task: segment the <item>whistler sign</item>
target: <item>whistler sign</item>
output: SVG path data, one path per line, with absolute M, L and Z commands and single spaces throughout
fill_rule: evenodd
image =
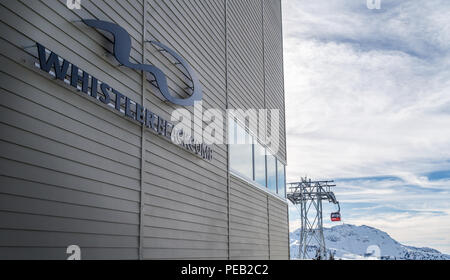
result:
M 56 78 L 69 84 L 77 90 L 91 97 L 98 102 L 112 107 L 126 117 L 131 119 L 141 124 L 170 141 L 207 160 L 212 160 L 213 156 L 213 151 L 210 146 L 196 141 L 194 137 L 190 136 L 181 129 L 175 129 L 175 125 L 149 110 L 139 103 L 132 100 L 109 85 L 101 81 L 48 49 L 39 43 L 36 43 L 38 54 L 39 63 L 34 64 L 40 69 Z M 143 71 L 148 74 L 151 74 L 153 79 L 147 78 L 160 92 L 165 99 L 174 104 L 184 106 L 192 106 L 197 101 L 202 100 L 202 90 L 195 73 L 187 62 L 178 54 L 166 46 L 158 42 L 152 41 L 150 42 L 159 47 L 171 55 L 178 61 L 177 64 L 182 66 L 190 76 L 192 83 L 192 94 L 188 99 L 176 98 L 170 94 L 165 74 L 158 68 L 152 65 L 136 64 L 130 62 L 131 42 L 130 35 L 121 27 L 115 24 L 108 22 L 96 20 L 83 20 L 83 22 L 89 26 L 109 32 L 114 35 L 114 55 L 117 61 L 124 66 L 129 68 Z

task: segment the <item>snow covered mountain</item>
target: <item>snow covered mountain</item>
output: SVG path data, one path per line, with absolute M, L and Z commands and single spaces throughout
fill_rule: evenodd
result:
M 386 233 L 378 229 L 367 226 L 357 226 L 345 224 L 329 228 L 324 228 L 324 234 L 326 247 L 328 251 L 328 255 L 332 252 L 336 259 L 386 259 L 409 260 L 450 260 L 450 255 L 443 254 L 435 249 L 427 248 L 419 248 L 403 245 L 393 239 Z M 292 259 L 298 259 L 299 253 L 299 240 L 300 228 L 295 231 L 290 233 L 290 250 Z M 317 242 L 307 249 L 313 257 L 317 249 Z

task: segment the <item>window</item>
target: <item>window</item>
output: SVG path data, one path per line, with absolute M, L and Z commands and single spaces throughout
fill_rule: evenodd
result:
M 266 154 L 265 148 L 256 141 L 254 148 L 255 149 L 254 154 L 254 160 L 255 176 L 254 181 L 260 185 L 264 187 L 266 187 L 266 162 L 265 158 Z
M 286 188 L 285 171 L 285 167 L 278 159 L 277 162 L 277 192 L 280 197 L 285 198 L 286 196 Z
M 277 193 L 277 179 L 276 170 L 277 172 L 276 165 L 276 159 L 273 155 L 267 154 L 266 158 L 267 168 L 267 186 L 269 190 L 275 194 Z
M 232 170 L 247 178 L 248 179 L 253 180 L 253 152 L 252 137 L 239 125 L 236 122 L 232 121 L 229 126 L 230 132 L 230 166 Z
M 229 121 L 228 133 L 229 137 L 230 167 L 230 170 L 237 175 L 255 183 L 255 184 L 268 190 L 272 193 L 284 199 L 286 194 L 285 185 L 285 167 L 275 156 L 268 153 L 266 148 L 257 141 L 247 130 L 232 118 Z

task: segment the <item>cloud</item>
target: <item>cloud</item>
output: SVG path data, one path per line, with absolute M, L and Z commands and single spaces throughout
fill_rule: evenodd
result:
M 391 172 L 386 168 L 392 165 L 392 172 L 432 170 L 450 157 L 450 133 L 444 128 L 450 125 L 449 108 L 445 105 L 450 104 L 450 79 L 448 47 L 442 42 L 442 22 L 424 22 L 422 14 L 436 14 L 435 9 L 426 10 L 415 0 L 417 10 L 412 9 L 410 1 L 403 6 L 394 6 L 392 11 L 379 14 L 379 19 L 367 14 L 370 10 L 363 12 L 341 1 L 295 1 L 285 1 L 285 56 L 287 104 L 287 124 L 290 158 L 305 159 L 291 162 L 290 174 L 296 177 L 307 172 L 313 176 L 383 175 Z M 420 18 L 421 24 L 410 24 L 411 31 L 401 23 L 415 23 L 414 18 Z M 361 165 L 365 167 L 366 173 L 361 175 Z M 409 162 L 406 168 L 400 168 L 405 162 Z M 307 167 L 299 164 L 308 161 Z M 435 55 L 439 57 L 437 61 L 433 59 Z M 427 29 L 432 35 L 423 32 Z M 433 49 L 430 42 L 435 42 Z M 416 56 L 410 53 L 421 54 Z
M 342 181 L 339 185 L 338 197 L 347 203 L 370 203 L 374 208 L 365 210 L 376 215 L 374 221 L 386 221 L 386 226 L 397 232 L 396 228 L 390 226 L 389 213 L 406 214 L 404 226 L 411 226 L 415 220 L 418 228 L 432 228 L 437 232 L 450 236 L 448 220 L 450 211 L 448 188 L 450 180 L 432 176 L 450 170 L 450 54 L 450 2 L 442 0 L 418 1 L 394 1 L 382 0 L 382 10 L 368 10 L 365 0 L 352 1 L 338 0 L 317 1 L 295 0 L 284 0 L 285 72 L 288 159 L 287 175 L 289 181 L 295 181 L 306 175 L 316 179 L 370 177 L 379 179 L 353 181 Z M 364 217 L 355 217 L 354 223 L 364 222 Z M 437 220 L 442 223 L 443 228 L 437 228 Z M 399 238 L 408 236 L 395 233 Z M 412 237 L 404 240 L 420 240 Z M 379 209 L 392 210 L 383 212 Z

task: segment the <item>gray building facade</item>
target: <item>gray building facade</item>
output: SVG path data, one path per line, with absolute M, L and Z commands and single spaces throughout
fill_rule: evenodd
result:
M 82 259 L 289 259 L 288 207 L 285 195 L 286 142 L 285 138 L 282 26 L 281 0 L 127 0 L 121 1 L 81 0 L 81 9 L 69 9 L 65 0 L 1 0 L 0 8 L 0 259 L 67 259 L 69 245 L 79 245 Z M 275 154 L 266 156 L 261 183 L 257 183 L 255 156 L 256 144 L 251 147 L 250 176 L 232 167 L 233 146 L 224 144 L 212 144 L 213 157 L 209 160 L 172 143 L 142 124 L 125 116 L 108 104 L 99 102 L 105 95 L 95 100 L 84 93 L 70 84 L 70 72 L 75 66 L 149 109 L 161 119 L 170 120 L 172 112 L 180 107 L 159 97 L 157 87 L 148 81 L 145 71 L 125 67 L 115 60 L 111 35 L 83 24 L 82 19 L 95 19 L 117 24 L 127 31 L 131 39 L 130 63 L 155 65 L 166 74 L 169 89 L 182 98 L 185 93 L 185 74 L 149 41 L 158 41 L 168 46 L 184 58 L 198 75 L 203 94 L 203 110 L 218 109 L 225 113 L 227 109 L 278 109 L 280 113 L 280 147 Z M 39 61 L 37 44 L 44 45 L 48 59 L 51 52 L 70 62 L 67 78 L 55 79 L 57 68 L 47 72 L 36 66 Z M 182 107 L 194 115 L 194 106 Z M 229 135 L 228 125 L 224 125 L 223 135 Z

